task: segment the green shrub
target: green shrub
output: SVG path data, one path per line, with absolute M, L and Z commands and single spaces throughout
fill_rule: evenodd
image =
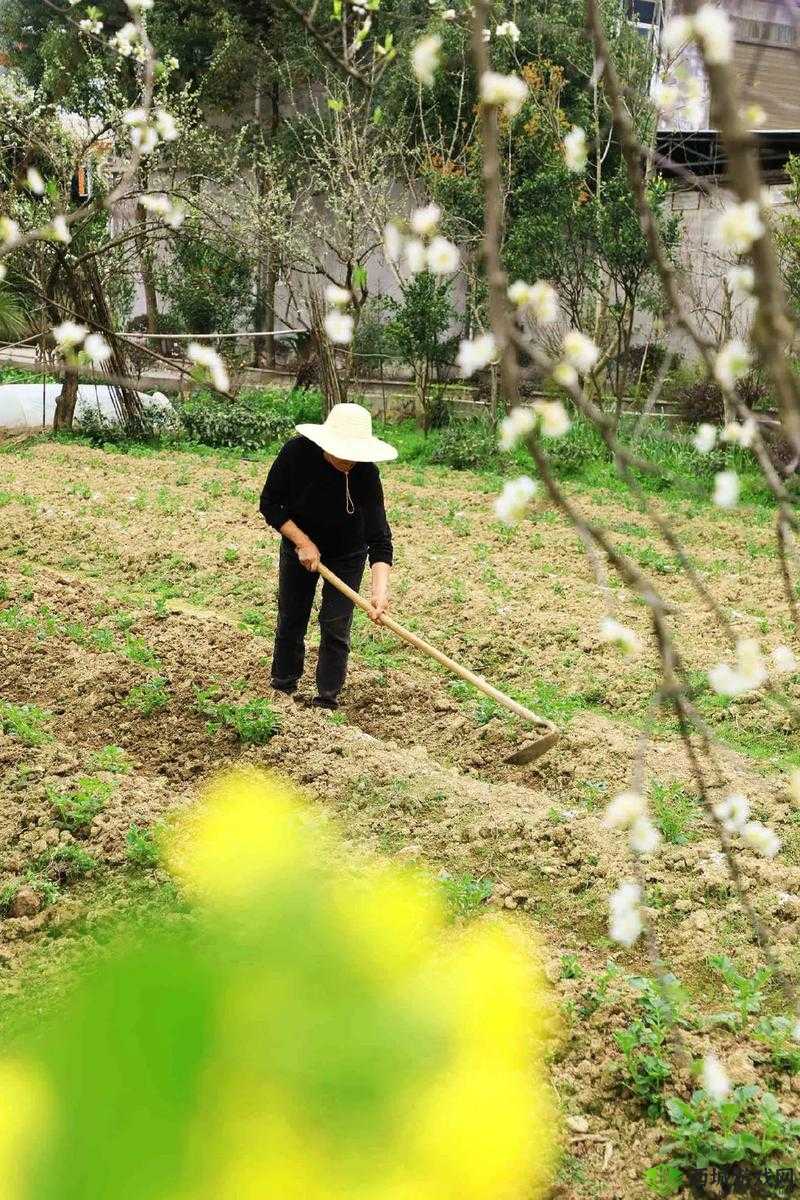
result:
M 174 440 L 180 434 L 180 422 L 176 412 L 164 408 L 148 407 L 142 411 L 133 429 L 107 417 L 98 409 L 89 408 L 82 411 L 80 420 L 76 422 L 80 435 L 94 445 L 123 445 L 132 441 L 158 445 Z
M 469 421 L 455 421 L 438 432 L 432 443 L 432 447 L 429 457 L 431 463 L 444 465 L 456 470 L 484 470 L 490 468 L 497 468 L 502 459 L 497 443 L 497 433 L 492 423 L 487 420 L 471 420 Z
M 322 402 L 319 393 L 299 390 L 288 393 L 280 389 L 252 389 L 241 391 L 234 400 L 225 400 L 206 392 L 197 392 L 181 409 L 181 420 L 188 439 L 214 447 L 236 447 L 255 450 L 286 440 L 294 434 L 296 424 L 304 422 L 319 422 L 322 418 Z

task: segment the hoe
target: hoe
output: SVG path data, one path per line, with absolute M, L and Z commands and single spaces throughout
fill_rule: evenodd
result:
M 512 713 L 533 725 L 541 732 L 535 741 L 524 746 L 506 760 L 510 763 L 519 764 L 531 763 L 545 754 L 556 744 L 561 735 L 554 724 L 506 695 L 477 675 L 422 639 L 387 615 L 380 618 L 380 623 L 408 644 L 431 657 L 459 677 Z M 350 599 L 354 605 L 368 612 L 370 608 L 369 603 L 320 562 L 319 573 L 329 583 Z

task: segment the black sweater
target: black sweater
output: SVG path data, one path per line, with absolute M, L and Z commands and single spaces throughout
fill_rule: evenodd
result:
M 285 444 L 271 466 L 261 495 L 260 510 L 267 522 L 278 531 L 287 520 L 292 520 L 319 548 L 323 561 L 367 551 L 371 565 L 377 562 L 393 563 L 392 537 L 385 513 L 383 494 L 378 468 L 373 463 L 356 463 L 349 473 L 349 489 L 355 512 L 348 514 L 346 500 L 346 476 L 327 461 L 321 448 L 307 438 L 298 435 Z

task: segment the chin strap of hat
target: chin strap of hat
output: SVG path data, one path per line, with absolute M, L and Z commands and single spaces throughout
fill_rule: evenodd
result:
M 345 473 L 346 497 L 346 511 L 348 515 L 354 515 L 355 509 L 349 487 L 349 471 Z

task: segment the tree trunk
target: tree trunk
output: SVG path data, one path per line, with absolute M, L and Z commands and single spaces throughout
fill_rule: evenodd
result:
M 67 368 L 64 373 L 62 389 L 57 399 L 53 425 L 54 432 L 72 431 L 78 392 L 78 385 L 79 379 L 77 371 Z
M 277 248 L 272 241 L 268 240 L 264 253 L 260 259 L 257 274 L 257 285 L 254 319 L 255 330 L 274 331 L 276 323 L 275 296 L 278 279 L 278 257 Z M 254 365 L 274 368 L 276 363 L 275 336 L 254 339 Z M 280 93 L 277 80 L 273 80 L 270 89 L 270 144 L 274 145 L 280 122 Z M 265 193 L 270 183 L 264 173 L 259 170 L 257 183 L 259 200 Z M 260 120 L 261 110 L 261 89 L 259 84 L 256 103 L 256 115 Z

